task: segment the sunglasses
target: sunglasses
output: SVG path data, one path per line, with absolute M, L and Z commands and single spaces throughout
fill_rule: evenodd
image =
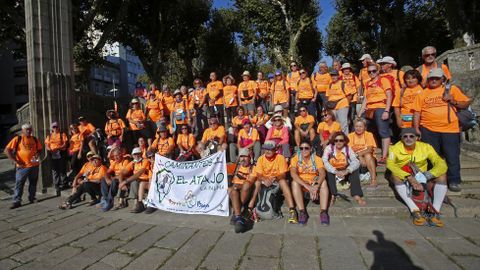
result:
M 406 138 L 404 139 L 408 138 L 412 139 L 417 137 L 414 135 L 403 135 L 402 138 Z
M 292 64 L 294 65 L 290 65 L 290 67 L 296 67 L 298 65 Z
M 300 112 L 306 112 L 306 110 L 305 109 L 301 109 Z
M 306 72 L 300 72 L 300 74 L 306 74 Z
M 433 56 L 434 58 L 436 55 L 436 53 L 432 53 L 430 54 L 425 54 L 422 56 L 427 57 Z
M 310 147 L 299 147 L 300 150 L 310 150 Z
M 379 70 L 369 70 L 368 73 L 369 74 L 375 73 Z
M 335 144 L 337 142 L 343 142 L 346 140 L 342 139 L 336 139 L 334 140 Z

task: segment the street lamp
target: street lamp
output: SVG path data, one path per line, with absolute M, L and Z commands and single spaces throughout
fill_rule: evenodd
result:
M 119 90 L 115 87 L 115 83 L 113 77 L 112 80 L 113 87 L 110 91 L 109 89 L 109 92 L 113 93 L 113 97 L 115 98 L 116 96 L 116 92 Z

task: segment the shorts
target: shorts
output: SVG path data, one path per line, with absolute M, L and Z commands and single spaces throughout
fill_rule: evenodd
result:
M 247 111 L 255 111 L 255 104 L 253 103 L 249 103 L 251 104 L 243 104 L 242 107 Z
M 390 117 L 386 120 L 381 120 L 382 115 L 385 110 L 384 108 L 377 108 L 379 109 L 375 109 L 373 122 L 374 120 L 377 130 L 378 134 L 382 139 L 389 138 L 392 136 L 392 132 L 390 126 Z

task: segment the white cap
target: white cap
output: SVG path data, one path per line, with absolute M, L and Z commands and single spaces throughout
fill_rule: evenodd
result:
M 390 56 L 386 56 L 384 57 L 381 59 L 380 59 L 378 63 L 388 63 L 393 65 L 396 66 L 397 64 L 394 60 L 394 58 Z
M 135 149 L 134 147 L 131 154 L 133 155 L 137 154 L 141 154 L 142 152 L 141 148 L 140 147 L 136 147 Z
M 283 109 L 282 105 L 276 105 L 274 108 L 274 112 L 284 111 L 283 110 Z
M 23 124 L 21 128 L 24 129 L 31 129 L 32 127 L 33 126 L 29 123 L 24 123 L 26 124 Z
M 344 64 L 343 63 L 341 67 L 342 71 L 344 69 L 350 68 L 351 70 L 351 66 L 350 63 L 345 63 Z
M 250 77 L 251 76 L 249 72 L 250 71 L 245 70 L 242 74 L 242 76 L 249 76 Z
M 362 61 L 366 59 L 372 59 L 371 55 L 369 54 L 363 54 L 359 60 Z

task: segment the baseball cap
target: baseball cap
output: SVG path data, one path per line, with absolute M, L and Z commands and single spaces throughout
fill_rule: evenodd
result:
M 137 98 L 133 98 L 131 101 L 131 103 L 139 103 L 139 100 Z
M 274 112 L 278 112 L 283 111 L 283 109 L 282 105 L 276 105 L 274 108 Z
M 242 125 L 251 124 L 250 120 L 248 119 L 243 119 L 242 121 Z
M 275 76 L 282 75 L 282 71 L 279 69 L 278 68 L 275 72 Z
M 52 122 L 50 126 L 51 128 L 58 127 L 58 122 L 54 122 L 53 123 Z
M 427 80 L 429 78 L 435 77 L 433 78 L 440 78 L 444 76 L 444 73 L 442 69 L 440 68 L 434 68 L 430 70 L 427 76 Z
M 276 144 L 275 141 L 270 140 L 266 140 L 268 141 L 265 141 L 262 147 L 262 149 L 269 150 L 274 150 L 276 148 Z
M 268 73 L 267 78 L 269 79 L 273 79 L 274 78 L 274 74 L 272 73 Z
M 359 60 L 362 61 L 366 59 L 372 59 L 371 55 L 369 54 L 363 54 Z
M 90 157 L 94 156 L 96 154 L 92 151 L 88 151 L 90 152 L 87 152 L 86 156 L 87 158 Z
M 134 147 L 131 154 L 133 155 L 137 154 L 141 154 L 142 152 L 141 148 L 140 147 L 136 147 L 135 149 Z
M 352 68 L 350 64 L 351 63 L 346 63 L 342 64 L 341 68 L 342 70 L 345 69 L 350 68 L 351 69 Z

